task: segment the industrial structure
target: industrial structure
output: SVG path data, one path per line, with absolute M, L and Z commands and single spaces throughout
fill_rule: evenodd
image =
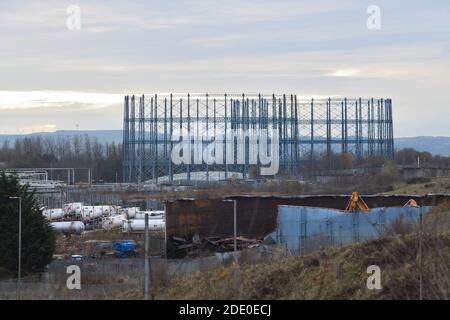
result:
M 123 182 L 143 183 L 148 182 L 172 182 L 176 180 L 225 180 L 231 178 L 248 178 L 253 164 L 258 171 L 263 164 L 252 162 L 254 150 L 252 144 L 260 144 L 260 139 L 252 140 L 250 135 L 244 136 L 249 131 L 268 131 L 268 150 L 276 144 L 276 150 L 271 156 L 277 156 L 279 163 L 278 174 L 293 175 L 298 174 L 299 167 L 314 175 L 317 158 L 324 156 L 329 156 L 333 153 L 351 153 L 356 161 L 368 156 L 377 155 L 392 158 L 394 153 L 393 134 L 392 103 L 391 99 L 333 98 L 309 99 L 301 98 L 293 94 L 288 95 L 236 94 L 154 94 L 138 96 L 125 96 L 124 107 L 123 150 Z M 231 161 L 226 155 L 227 142 L 223 144 L 223 150 L 213 152 L 223 160 L 212 163 L 195 161 L 179 163 L 173 161 L 172 151 L 186 133 L 189 135 L 189 154 L 193 150 L 200 137 L 202 149 L 222 135 L 228 140 L 230 133 L 234 147 Z M 244 132 L 243 149 L 245 154 L 241 163 L 236 160 L 239 142 L 231 135 Z

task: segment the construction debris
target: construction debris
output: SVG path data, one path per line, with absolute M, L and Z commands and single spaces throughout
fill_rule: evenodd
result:
M 168 242 L 168 249 L 167 254 L 169 258 L 196 257 L 205 255 L 211 252 L 229 252 L 234 250 L 234 238 L 232 237 L 223 238 L 215 237 L 201 238 L 196 234 L 191 241 L 181 237 L 171 236 Z M 236 245 L 239 250 L 243 249 L 259 247 L 262 243 L 262 240 L 258 239 L 250 239 L 243 237 L 236 237 Z

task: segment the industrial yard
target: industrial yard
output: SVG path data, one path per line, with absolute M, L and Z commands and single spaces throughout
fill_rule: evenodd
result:
M 450 300 L 450 90 L 449 1 L 338 1 L 273 0 L 73 1 L 0 1 L 1 29 L 0 76 L 0 305 L 13 304 L 12 314 L 34 310 L 36 303 L 49 304 L 44 310 L 45 317 L 72 315 L 97 318 L 134 316 L 141 307 L 144 313 L 178 319 L 275 318 L 306 313 L 309 302 L 316 317 L 329 310 L 336 314 L 364 316 L 347 303 L 335 303 L 329 308 L 314 300 L 362 300 L 356 304 L 369 304 L 374 300 Z M 416 310 L 411 303 L 400 311 L 403 317 L 425 310 L 421 302 Z M 389 314 L 386 309 L 368 305 L 367 309 Z M 65 303 L 60 313 L 55 307 Z
M 294 194 L 291 192 L 275 194 L 258 190 L 253 183 L 239 195 L 236 188 L 228 192 L 227 184 L 213 186 L 222 191 L 209 194 L 200 182 L 196 185 L 155 186 L 150 190 L 131 185 L 65 185 L 53 187 L 59 191 L 33 188 L 39 201 L 41 213 L 57 233 L 54 256 L 44 272 L 22 276 L 19 295 L 24 299 L 142 299 L 146 281 L 149 286 L 149 297 L 153 299 L 386 299 L 386 298 L 417 298 L 415 291 L 400 286 L 418 286 L 413 280 L 418 271 L 411 260 L 414 250 L 417 250 L 419 221 L 426 221 L 426 234 L 443 255 L 426 257 L 428 263 L 440 263 L 442 268 L 448 268 L 448 212 L 450 195 L 445 192 L 448 186 L 446 178 L 435 178 L 414 184 L 418 190 L 432 183 L 438 192 L 428 195 L 396 194 L 395 190 L 376 195 L 353 194 Z M 398 268 L 384 285 L 390 290 L 395 286 L 398 291 L 366 292 L 358 284 L 358 268 L 362 268 L 366 249 L 370 252 L 375 247 L 385 248 L 387 257 L 401 248 L 408 248 L 408 255 L 384 262 L 386 268 Z M 67 290 L 67 266 L 79 265 L 82 274 L 82 290 Z M 17 283 L 13 279 L 0 281 L 1 299 L 17 298 Z M 448 287 L 445 280 L 436 292 L 428 287 L 425 299 L 447 298 Z M 412 278 L 403 284 L 395 281 L 404 273 Z M 294 280 L 289 275 L 289 270 L 303 270 Z M 145 257 L 148 257 L 149 278 L 145 278 Z M 326 274 L 332 270 L 341 276 L 331 279 Z M 381 258 L 367 253 L 367 262 Z M 282 288 L 281 283 L 297 283 Z M 242 282 L 235 291 L 236 279 Z M 412 270 L 402 264 L 413 264 Z M 406 187 L 399 182 L 399 190 Z M 316 277 L 323 277 L 319 284 Z M 439 220 L 439 229 L 434 228 Z M 148 221 L 146 233 L 145 217 Z
M 410 149 L 394 150 L 391 99 L 327 99 L 306 101 L 294 95 L 156 95 L 126 96 L 124 104 L 123 148 L 105 144 L 106 157 L 88 152 L 92 141 L 86 136 L 82 150 L 80 137 L 62 140 L 62 144 L 37 139 L 17 143 L 30 150 L 38 150 L 34 158 L 48 158 L 47 151 L 57 149 L 62 165 L 46 167 L 6 167 L 1 172 L 3 234 L 4 268 L 0 268 L 0 299 L 7 299 L 393 299 L 448 299 L 448 249 L 450 182 L 449 159 Z M 366 285 L 365 268 L 373 265 L 383 268 L 384 290 L 371 292 Z M 11 163 L 15 163 L 17 148 L 3 152 Z M 78 270 L 77 285 L 70 284 L 72 270 Z M 26 254 L 16 252 L 16 240 Z M 217 132 L 222 132 L 226 138 L 223 144 Z M 84 164 L 76 167 L 76 158 Z
M 58 150 L 62 165 L 47 167 L 7 167 L 2 170 L 1 187 L 6 194 L 4 226 L 10 226 L 4 236 L 7 268 L 0 269 L 0 299 L 345 299 L 448 299 L 448 243 L 450 199 L 449 160 L 412 149 L 394 150 L 391 99 L 327 99 L 306 101 L 294 95 L 156 95 L 126 96 L 124 103 L 123 148 L 105 144 L 106 157 L 88 153 L 92 141 L 85 136 L 83 149 L 79 148 L 83 140 L 78 137 L 57 145 L 50 140 L 43 144 L 41 140 L 24 141 L 23 146 L 33 150 L 42 150 L 33 157 L 47 157 L 45 148 Z M 385 273 L 384 290 L 373 292 L 366 288 L 364 268 L 379 264 Z M 9 221 L 16 221 L 25 239 L 18 247 L 30 253 L 15 255 L 16 231 Z M 81 275 L 75 288 L 69 282 L 71 267 Z M 28 226 L 37 225 L 44 227 L 38 237 Z M 4 151 L 12 164 L 18 156 Z M 226 138 L 222 144 L 217 132 L 222 132 Z M 71 167 L 79 158 L 83 165 Z M 42 246 L 37 254 L 35 240 Z M 102 162 L 106 170 L 91 160 Z M 188 139 L 183 142 L 183 133 L 187 131 Z M 123 161 L 118 162 L 117 149 Z M 259 135 L 268 128 L 267 135 Z

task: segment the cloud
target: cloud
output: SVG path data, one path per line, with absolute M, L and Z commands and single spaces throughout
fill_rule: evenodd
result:
M 366 3 L 354 0 L 336 2 L 324 0 L 315 1 L 235 0 L 113 1 L 100 0 L 95 2 L 85 0 L 32 2 L 20 1 L 0 2 L 0 41 L 6 44 L 0 52 L 0 127 L 12 129 L 24 126 L 48 125 L 48 119 L 58 115 L 57 127 L 63 129 L 80 122 L 94 129 L 99 125 L 93 114 L 102 119 L 101 125 L 118 128 L 121 122 L 122 92 L 141 93 L 176 91 L 216 92 L 247 91 L 299 93 L 303 95 L 338 95 L 385 96 L 394 98 L 397 134 L 408 134 L 423 124 L 423 106 L 427 104 L 426 127 L 436 134 L 447 134 L 448 128 L 440 122 L 450 115 L 447 107 L 449 99 L 450 61 L 448 2 L 436 1 L 432 7 L 416 2 L 409 4 L 380 0 L 382 29 L 375 32 L 366 29 Z M 72 4 L 81 6 L 82 29 L 71 31 L 66 28 L 66 7 Z
M 25 110 L 41 108 L 55 108 L 75 106 L 79 109 L 81 105 L 90 109 L 100 109 L 122 102 L 123 96 L 119 94 L 98 93 L 67 91 L 0 91 L 0 110 Z

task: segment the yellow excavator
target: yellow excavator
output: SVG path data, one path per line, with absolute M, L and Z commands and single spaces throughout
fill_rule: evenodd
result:
M 402 207 L 419 207 L 418 203 L 412 198 L 408 200 L 408 202 Z
M 355 212 L 357 209 L 361 212 L 365 212 L 371 210 L 368 206 L 364 201 L 359 195 L 359 193 L 355 191 L 356 192 L 352 192 L 350 199 L 347 206 L 345 210 L 345 212 Z

